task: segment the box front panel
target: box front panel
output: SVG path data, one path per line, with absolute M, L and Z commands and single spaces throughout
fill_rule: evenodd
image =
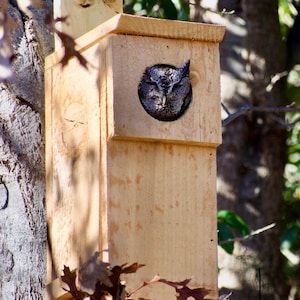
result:
M 112 56 L 113 82 L 113 99 L 108 99 L 113 102 L 113 110 L 109 113 L 113 114 L 108 129 L 109 136 L 122 138 L 173 141 L 181 143 L 198 143 L 217 146 L 221 141 L 221 134 L 219 72 L 219 57 L 218 44 L 195 41 L 168 39 L 149 37 L 127 36 L 110 36 Z M 174 122 L 167 122 L 156 120 L 145 111 L 139 100 L 138 87 L 145 69 L 156 64 L 169 64 L 177 67 L 181 66 L 190 59 L 190 75 L 192 86 L 192 102 L 184 115 Z
M 108 190 L 109 239 L 110 261 L 112 265 L 136 262 L 147 265 L 134 274 L 126 276 L 127 287 L 129 291 L 137 287 L 145 281 L 149 281 L 158 273 L 162 278 L 172 281 L 181 281 L 192 277 L 189 287 L 211 289 L 208 299 L 217 299 L 217 266 L 216 187 L 215 148 L 145 142 L 112 140 L 108 146 Z M 159 284 L 141 290 L 136 296 L 157 300 L 174 299 L 175 289 Z

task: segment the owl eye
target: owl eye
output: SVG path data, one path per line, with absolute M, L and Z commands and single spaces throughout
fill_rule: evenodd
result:
M 150 78 L 150 82 L 151 80 L 152 84 L 156 84 L 157 86 L 157 79 L 154 79 L 151 75 Z
M 174 84 L 174 87 L 178 87 L 183 86 L 184 82 L 183 81 L 179 81 L 179 82 Z
M 151 85 L 157 85 L 156 81 L 152 78 L 154 77 L 149 77 L 149 79 L 145 80 L 145 82 Z

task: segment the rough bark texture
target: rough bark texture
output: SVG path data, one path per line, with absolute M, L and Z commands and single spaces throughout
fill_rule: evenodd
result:
M 44 25 L 45 10 L 34 11 L 34 17 L 30 18 L 25 13 L 20 11 L 14 1 L 10 1 L 8 13 L 18 24 L 18 28 L 12 31 L 11 35 L 14 53 L 13 68 L 14 75 L 12 80 L 0 83 L 0 201 L 1 205 L 0 214 L 0 299 L 43 299 L 46 269 L 46 225 L 44 195 L 44 143 L 43 138 L 44 98 L 43 65 L 44 57 L 52 51 L 52 36 Z M 45 1 L 48 5 L 52 5 L 51 1 Z
M 283 171 L 285 163 L 285 131 L 275 119 L 274 115 L 256 112 L 241 116 L 224 128 L 223 143 L 218 152 L 218 209 L 229 209 L 242 216 L 253 230 L 275 222 L 276 227 L 244 243 L 237 245 L 234 256 L 229 256 L 220 248 L 220 271 L 219 284 L 234 291 L 230 299 L 287 299 L 287 291 L 282 278 L 281 257 L 279 249 L 279 241 L 282 201 Z M 259 106 L 278 106 L 284 103 L 284 80 L 277 82 L 269 92 L 266 88 L 272 76 L 285 70 L 285 50 L 282 42 L 278 20 L 277 1 L 272 0 L 250 1 L 218 0 L 218 11 L 225 9 L 229 11 L 234 10 L 235 14 L 230 14 L 213 20 L 227 25 L 227 30 L 224 41 L 221 46 L 222 90 L 222 100 L 232 112 L 247 103 Z M 207 21 L 215 17 L 211 13 L 203 14 Z M 259 298 L 259 289 L 263 295 Z

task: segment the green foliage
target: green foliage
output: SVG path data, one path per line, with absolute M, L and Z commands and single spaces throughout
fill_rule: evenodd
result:
M 294 222 L 286 227 L 282 234 L 281 241 L 281 245 L 280 249 L 285 258 L 284 263 L 284 272 L 287 277 L 291 281 L 293 281 L 293 278 L 298 277 L 297 272 L 299 272 L 300 259 L 299 255 L 300 243 L 299 236 L 300 230 L 300 226 L 299 222 Z
M 234 242 L 225 242 L 231 240 L 235 237 L 234 236 L 230 228 L 227 224 L 222 222 L 218 222 L 218 240 L 220 245 L 227 253 L 232 254 L 234 250 Z M 222 243 L 223 242 L 225 243 Z
M 289 30 L 292 26 L 294 22 L 294 19 L 297 13 L 297 11 L 294 6 L 293 4 L 293 0 L 279 0 L 278 5 L 279 3 L 279 7 L 278 11 L 279 15 L 279 20 L 281 28 L 282 35 L 286 38 Z
M 295 249 L 295 247 L 299 246 L 299 242 L 300 224 L 297 222 L 296 222 L 287 227 L 282 235 L 281 240 L 281 249 L 283 250 L 288 249 L 286 250 L 291 250 Z
M 300 122 L 296 122 L 294 127 L 290 130 L 290 134 L 288 140 L 287 157 L 287 161 L 284 174 L 285 178 L 285 185 L 283 195 L 285 202 L 284 226 L 281 238 L 281 251 L 285 258 L 284 272 L 289 279 L 292 281 L 299 267 L 300 261 L 299 253 L 300 249 L 300 241 L 299 237 L 300 231 L 300 178 L 300 145 L 299 141 L 300 135 Z M 300 118 L 299 112 L 288 116 L 290 118 L 290 122 Z
M 300 65 L 296 65 L 289 73 L 287 80 L 287 97 L 291 102 L 295 102 L 299 107 L 300 103 Z
M 133 14 L 151 17 L 158 18 L 177 20 L 183 20 L 187 21 L 191 18 L 189 17 L 190 13 L 189 5 L 187 1 L 179 0 L 124 0 L 124 12 L 131 14 Z
M 289 131 L 289 136 L 287 142 L 287 161 L 284 174 L 285 180 L 285 184 L 283 192 L 283 197 L 285 201 L 285 208 L 283 218 L 283 229 L 281 237 L 281 251 L 285 258 L 284 273 L 291 282 L 295 276 L 297 269 L 299 269 L 300 259 L 298 254 L 300 250 L 300 241 L 299 237 L 300 229 L 300 172 L 300 125 L 299 121 L 300 117 L 300 113 L 291 113 L 286 115 L 287 121 L 294 125 Z M 293 26 L 297 11 L 294 4 L 300 5 L 300 1 L 292 0 L 279 0 L 279 16 L 283 38 L 287 38 L 289 31 Z M 294 102 L 299 108 L 300 102 L 300 66 L 296 65 L 288 74 L 287 83 L 287 99 L 289 103 Z
M 235 233 L 239 233 L 239 236 L 244 237 L 250 234 L 250 230 L 248 226 L 244 220 L 238 215 L 231 211 L 227 210 L 220 210 L 217 215 L 218 219 L 218 238 L 220 246 L 224 249 L 227 253 L 232 254 L 234 249 L 234 241 L 231 240 L 235 238 Z
M 288 141 L 288 145 L 287 162 L 285 168 L 285 181 L 284 198 L 288 207 L 290 205 L 292 210 L 299 208 L 300 204 L 300 146 L 299 142 L 300 132 L 300 124 L 298 121 L 290 131 L 290 135 Z M 290 116 L 290 119 L 293 120 L 300 117 L 299 113 Z

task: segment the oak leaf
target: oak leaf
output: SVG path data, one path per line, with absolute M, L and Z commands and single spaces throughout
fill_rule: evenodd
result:
M 63 289 L 68 292 L 77 300 L 82 300 L 86 298 L 87 294 L 77 289 L 76 282 L 76 271 L 70 271 L 69 267 L 68 266 L 64 266 L 63 273 L 62 277 L 61 275 L 61 280 L 68 285 L 69 289 L 70 290 L 68 290 L 64 288 Z

